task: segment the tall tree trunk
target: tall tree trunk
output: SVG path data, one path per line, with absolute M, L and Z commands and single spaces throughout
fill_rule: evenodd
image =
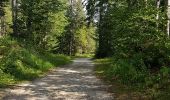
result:
M 18 13 L 17 9 L 18 11 L 17 2 L 18 4 L 17 0 L 12 0 L 12 13 L 13 27 L 13 32 L 15 36 L 16 34 L 16 36 L 20 34 L 18 34 L 17 23 L 17 13 Z
M 0 36 L 2 36 L 3 35 L 2 30 L 2 16 L 0 16 Z
M 3 34 L 3 32 L 4 20 L 3 21 L 4 16 L 3 3 L 4 2 L 0 1 L 0 36 L 4 35 Z
M 157 23 L 156 22 L 157 28 L 157 32 L 159 29 L 158 30 L 159 27 L 159 22 L 158 24 L 159 18 L 159 14 L 160 2 L 162 0 L 158 0 L 156 1 L 157 13 L 156 17 Z
M 69 47 L 69 54 L 71 57 L 72 53 L 72 31 L 70 31 L 70 35 L 69 33 L 70 36 Z M 70 11 L 71 11 L 70 14 L 71 12 L 71 16 L 72 18 L 73 6 L 73 0 L 70 0 L 70 8 L 71 6 Z M 71 25 L 70 26 L 71 28 Z
M 103 21 L 103 12 L 104 8 L 102 7 L 100 7 L 99 12 L 99 20 L 98 29 L 99 27 L 98 32 L 98 37 L 99 41 L 97 42 L 99 42 L 98 47 L 98 51 L 96 55 L 96 57 L 97 57 L 101 58 L 106 57 L 107 53 L 106 55 L 107 52 L 105 52 L 105 47 L 106 49 L 105 45 L 105 41 L 103 31 L 102 25 Z
M 28 16 L 26 22 L 27 31 L 27 35 L 30 36 L 31 35 L 33 30 L 32 29 L 32 25 L 33 15 L 33 11 L 31 10 L 34 10 L 29 8 L 28 11 Z M 35 6 L 33 5 L 34 1 L 34 0 L 30 0 L 29 6 L 31 7 Z
M 75 23 L 71 22 L 71 26 L 70 24 L 71 29 L 70 34 L 68 35 L 70 35 L 69 48 L 69 55 L 72 56 L 73 54 L 73 37 L 74 39 L 73 34 L 73 30 L 72 30 L 74 26 L 72 25 Z M 74 13 L 73 8 L 74 4 L 74 0 L 70 0 L 70 16 L 71 20 L 73 20 L 73 11 Z
M 170 0 L 168 0 L 167 11 L 168 20 L 167 21 L 167 35 L 169 38 L 170 28 Z
M 170 20 L 168 20 L 167 23 L 167 35 L 169 38 L 169 32 L 170 28 L 169 30 L 170 26 Z

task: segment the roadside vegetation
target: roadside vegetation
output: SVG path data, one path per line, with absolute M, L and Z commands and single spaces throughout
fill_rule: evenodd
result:
M 47 52 L 40 48 L 37 48 L 30 43 L 29 42 L 25 43 L 17 41 L 18 40 L 13 38 L 7 37 L 5 37 L 0 39 L 0 49 L 1 47 L 0 56 L 0 87 L 8 86 L 23 81 L 29 81 L 39 77 L 43 75 L 48 71 L 53 68 L 57 67 L 60 65 L 66 64 L 70 62 L 70 58 L 66 56 L 62 55 L 58 55 Z
M 148 95 L 153 99 L 168 100 L 170 96 L 169 88 L 170 86 L 170 34 L 170 8 L 169 10 L 170 4 L 170 0 L 88 0 L 87 11 L 88 18 L 89 23 L 97 23 L 97 32 L 96 30 L 97 38 L 97 48 L 95 58 L 105 58 L 112 57 L 107 60 L 101 60 L 102 64 L 104 63 L 103 67 L 97 67 L 97 72 L 107 79 L 114 83 L 116 79 L 120 83 L 128 87 L 135 88 L 143 93 L 147 93 L 145 94 Z M 92 19 L 96 19 L 95 21 Z
M 32 80 L 43 75 L 51 69 L 70 62 L 71 58 L 69 57 L 77 55 L 83 57 L 85 53 L 94 52 L 95 48 L 95 40 L 92 38 L 95 38 L 95 29 L 93 23 L 88 28 L 85 21 L 86 17 L 85 12 L 83 8 L 84 4 L 80 1 L 74 1 L 70 2 L 67 0 L 1 0 L 0 3 L 0 87 L 4 87 L 7 86 L 12 85 L 19 82 L 24 81 Z
M 109 90 L 114 93 L 115 93 L 116 98 L 120 99 L 120 100 L 129 98 L 133 100 L 137 100 L 141 99 L 148 100 L 168 100 L 170 96 L 169 91 L 170 93 L 170 86 L 169 81 L 170 83 L 169 77 L 170 73 L 170 69 L 166 67 L 162 67 L 161 69 L 156 71 L 157 70 L 151 71 L 151 70 L 146 68 L 146 66 L 140 67 L 142 69 L 137 68 L 135 64 L 140 62 L 135 62 L 135 59 L 130 60 L 124 59 L 107 58 L 103 59 L 99 59 L 95 61 L 96 63 L 96 67 L 95 69 L 96 75 L 112 86 L 113 87 Z

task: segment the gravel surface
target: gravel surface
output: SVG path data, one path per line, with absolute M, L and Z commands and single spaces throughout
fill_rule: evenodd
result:
M 80 59 L 75 59 L 72 64 L 66 65 L 59 68 L 54 69 L 54 70 L 44 77 L 34 81 L 30 83 L 24 83 L 19 85 L 15 88 L 6 90 L 7 91 L 7 95 L 2 99 L 5 100 L 113 100 L 113 94 L 107 92 L 108 88 L 110 87 L 104 84 L 101 81 L 95 77 L 93 70 L 94 66 L 91 60 L 86 58 L 78 58 Z

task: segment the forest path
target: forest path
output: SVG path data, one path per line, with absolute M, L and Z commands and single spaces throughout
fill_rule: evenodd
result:
M 94 69 L 94 65 L 90 59 L 86 58 L 79 58 L 74 60 L 72 64 L 66 65 L 55 69 L 46 76 L 30 83 L 25 83 L 18 86 L 16 88 L 7 90 L 8 94 L 2 99 L 4 100 L 113 100 L 112 94 L 107 92 L 108 86 L 104 84 L 98 79 L 95 77 L 93 69 Z

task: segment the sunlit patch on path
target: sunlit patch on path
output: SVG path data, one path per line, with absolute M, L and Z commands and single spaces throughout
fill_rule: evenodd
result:
M 50 73 L 46 77 L 36 80 L 31 83 L 23 84 L 20 85 L 14 89 L 9 89 L 7 95 L 2 99 L 5 100 L 113 100 L 112 94 L 107 92 L 108 86 L 104 85 L 100 80 L 96 78 L 93 72 L 93 68 L 94 68 L 93 64 L 90 59 L 85 59 L 81 58 L 83 59 L 76 59 L 72 64 L 63 66 L 63 67 L 55 69 L 55 70 Z

